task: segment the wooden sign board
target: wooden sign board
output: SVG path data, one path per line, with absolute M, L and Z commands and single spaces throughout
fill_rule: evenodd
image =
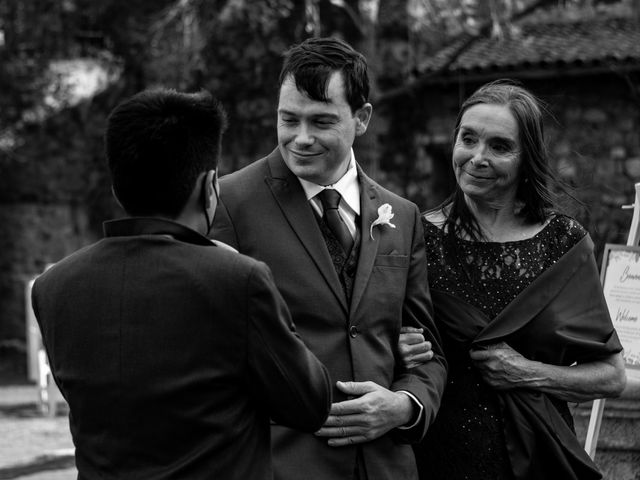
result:
M 626 246 L 607 244 L 604 251 L 601 273 L 603 288 L 612 320 L 624 349 L 625 365 L 628 371 L 638 373 L 637 355 L 639 350 L 638 339 L 640 328 L 637 319 L 640 311 L 638 299 L 640 294 L 627 288 L 634 283 L 636 288 L 640 285 L 637 281 L 637 273 L 640 268 L 638 264 L 640 236 L 640 182 L 634 184 L 635 194 L 634 204 L 623 206 L 623 208 L 633 208 L 633 215 Z M 585 442 L 585 449 L 591 458 L 595 457 L 605 403 L 605 399 L 595 399 L 593 404 Z
M 640 370 L 640 247 L 607 244 L 604 250 L 601 273 L 603 289 L 612 321 L 624 349 L 623 355 L 627 368 Z

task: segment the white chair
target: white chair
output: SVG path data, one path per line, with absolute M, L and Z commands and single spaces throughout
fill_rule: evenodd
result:
M 59 401 L 64 400 L 53 378 L 46 353 L 43 347 L 38 350 L 38 389 L 39 407 L 42 414 L 53 418 L 57 412 L 57 406 Z

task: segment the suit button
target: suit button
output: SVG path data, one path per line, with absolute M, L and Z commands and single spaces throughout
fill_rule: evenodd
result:
M 349 333 L 350 337 L 355 338 L 358 336 L 359 332 L 357 327 L 355 326 L 351 326 L 349 329 Z

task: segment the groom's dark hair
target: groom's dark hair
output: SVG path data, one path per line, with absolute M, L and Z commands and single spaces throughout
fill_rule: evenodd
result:
M 221 138 L 226 126 L 226 115 L 220 103 L 208 92 L 184 93 L 166 89 L 154 89 L 141 92 L 119 104 L 109 116 L 105 138 L 106 154 L 111 175 L 114 193 L 127 214 L 137 216 L 152 216 L 160 213 L 174 219 L 180 214 L 192 193 L 197 178 L 203 172 L 217 168 L 221 145 Z
M 280 73 L 279 82 L 280 87 L 289 74 L 293 76 L 298 90 L 308 95 L 312 100 L 328 102 L 327 90 L 330 77 L 336 70 L 343 74 L 346 99 L 353 113 L 369 101 L 369 81 L 366 58 L 345 42 L 336 38 L 326 37 L 324 38 L 310 38 L 286 51 L 284 55 L 284 62 Z

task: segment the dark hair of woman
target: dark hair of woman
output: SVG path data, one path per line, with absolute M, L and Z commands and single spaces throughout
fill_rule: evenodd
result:
M 486 84 L 474 92 L 462 105 L 457 118 L 453 140 L 455 145 L 463 115 L 470 108 L 479 104 L 506 106 L 515 118 L 518 127 L 521 161 L 521 169 L 520 181 L 516 194 L 516 199 L 521 207 L 519 214 L 531 223 L 543 223 L 556 207 L 554 188 L 571 196 L 566 187 L 560 182 L 550 166 L 549 154 L 545 142 L 543 128 L 543 103 L 531 93 L 514 81 L 502 79 Z M 484 239 L 484 234 L 468 207 L 460 187 L 456 186 L 454 192 L 438 208 L 446 215 L 445 230 L 460 237 L 467 236 L 474 240 Z

